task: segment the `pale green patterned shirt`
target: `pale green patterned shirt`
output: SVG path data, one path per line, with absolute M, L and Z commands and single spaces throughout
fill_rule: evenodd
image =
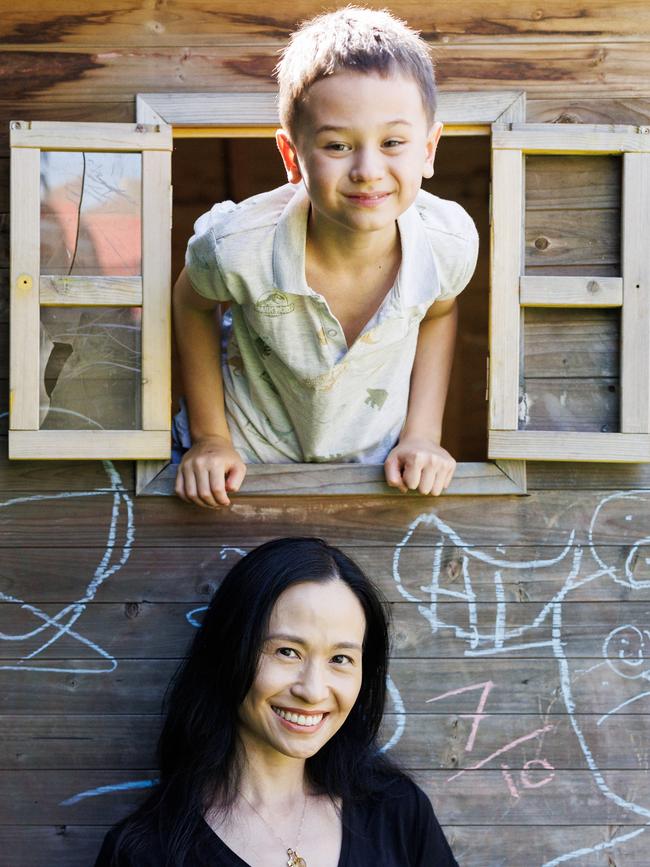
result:
M 381 463 L 398 438 L 406 416 L 410 379 L 420 323 L 433 301 L 453 298 L 465 287 L 475 268 L 478 238 L 473 221 L 459 205 L 420 191 L 415 203 L 397 219 L 403 257 L 395 283 L 351 347 L 324 297 L 307 286 L 305 274 L 305 244 L 309 199 L 303 185 L 287 185 L 239 203 L 221 202 L 197 220 L 186 253 L 186 272 L 194 288 L 202 297 L 231 302 L 232 326 L 223 363 L 226 410 L 233 443 L 245 461 L 267 463 L 325 461 Z

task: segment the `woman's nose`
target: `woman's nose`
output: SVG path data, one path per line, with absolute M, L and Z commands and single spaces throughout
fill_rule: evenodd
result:
M 301 675 L 292 688 L 292 693 L 299 697 L 308 704 L 316 705 L 328 698 L 329 688 L 327 682 L 326 672 L 320 664 L 316 663 L 310 663 L 302 669 Z

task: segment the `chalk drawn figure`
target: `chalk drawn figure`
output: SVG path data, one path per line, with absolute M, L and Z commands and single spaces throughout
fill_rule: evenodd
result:
M 0 661 L 0 670 L 35 672 L 98 674 L 112 672 L 118 665 L 112 654 L 77 628 L 77 623 L 103 583 L 120 570 L 129 559 L 134 536 L 133 503 L 114 465 L 109 460 L 102 463 L 107 479 L 107 486 L 90 491 L 19 496 L 0 503 L 0 509 L 9 509 L 16 505 L 62 501 L 61 508 L 72 501 L 91 497 L 106 505 L 106 543 L 99 556 L 99 560 L 91 575 L 79 580 L 87 582 L 78 598 L 51 615 L 40 607 L 12 592 L 5 592 L 0 572 L 0 602 L 9 603 L 1 607 L 11 618 L 11 631 L 0 622 L 0 641 L 8 641 L 16 653 L 10 662 Z M 86 663 L 80 667 L 48 659 L 43 654 L 56 643 L 69 640 L 80 644 L 93 653 Z M 99 506 L 94 512 L 100 520 L 103 511 Z
M 450 635 L 459 642 L 459 652 L 466 657 L 497 657 L 501 654 L 554 655 L 558 665 L 559 691 L 586 764 L 599 793 L 619 809 L 619 815 L 632 814 L 636 824 L 650 825 L 650 804 L 639 797 L 617 791 L 617 774 L 600 770 L 597 740 L 581 727 L 581 709 L 594 707 L 595 696 L 605 705 L 610 694 L 617 697 L 596 724 L 609 726 L 617 713 L 631 706 L 650 708 L 650 623 L 622 624 L 600 637 L 602 661 L 585 669 L 585 659 L 570 658 L 570 638 L 563 630 L 563 604 L 570 599 L 580 599 L 585 587 L 594 591 L 599 584 L 613 582 L 631 591 L 650 588 L 649 492 L 631 491 L 615 493 L 603 498 L 593 512 L 585 545 L 576 541 L 576 529 L 569 528 L 557 554 L 545 559 L 521 560 L 516 548 L 511 555 L 504 544 L 485 552 L 431 511 L 418 515 L 393 553 L 393 580 L 403 598 L 416 604 L 433 635 Z M 593 840 L 581 849 L 559 855 L 542 866 L 547 867 L 580 859 L 585 866 L 596 852 L 621 846 L 646 831 L 645 826 L 619 834 L 608 840 Z M 527 606 L 534 611 L 523 623 L 512 592 L 522 571 L 533 572 L 538 587 L 548 588 L 543 601 Z M 496 685 L 491 682 L 458 688 L 445 695 L 483 687 L 475 715 L 469 741 L 469 750 L 476 749 L 476 740 L 490 690 Z M 422 570 L 409 565 L 409 559 L 417 556 L 424 546 L 434 550 L 429 573 L 423 580 Z M 616 526 L 616 548 L 595 545 L 594 540 L 606 536 L 600 529 L 605 521 Z M 503 746 L 503 751 L 535 737 L 552 737 L 553 725 L 548 724 Z M 553 767 L 544 759 L 537 759 L 537 771 L 549 770 L 529 788 L 553 783 Z M 521 795 L 507 764 L 500 764 L 512 799 Z M 456 548 L 456 569 L 443 565 L 444 548 Z M 471 767 L 478 768 L 494 760 L 490 767 L 499 767 L 501 749 Z M 480 599 L 492 598 L 493 605 L 478 604 L 480 584 Z M 448 784 L 463 774 L 462 770 L 450 776 Z M 461 605 L 441 605 L 448 600 Z M 639 768 L 647 768 L 640 757 Z

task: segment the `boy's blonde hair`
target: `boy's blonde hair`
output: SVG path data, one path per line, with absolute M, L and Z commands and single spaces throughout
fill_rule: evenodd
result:
M 419 34 L 387 11 L 348 6 L 333 12 L 319 15 L 305 22 L 291 35 L 289 43 L 283 50 L 275 71 L 279 87 L 278 101 L 281 124 L 294 139 L 297 130 L 304 96 L 313 83 L 340 70 L 349 70 L 386 76 L 398 71 L 412 78 L 419 86 L 429 127 L 433 123 L 436 109 L 436 89 L 433 63 L 426 44 Z

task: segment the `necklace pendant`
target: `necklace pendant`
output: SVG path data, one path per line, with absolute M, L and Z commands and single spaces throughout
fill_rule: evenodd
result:
M 307 867 L 305 859 L 298 855 L 298 853 L 293 849 L 289 848 L 287 851 L 288 859 L 287 863 L 287 867 Z

